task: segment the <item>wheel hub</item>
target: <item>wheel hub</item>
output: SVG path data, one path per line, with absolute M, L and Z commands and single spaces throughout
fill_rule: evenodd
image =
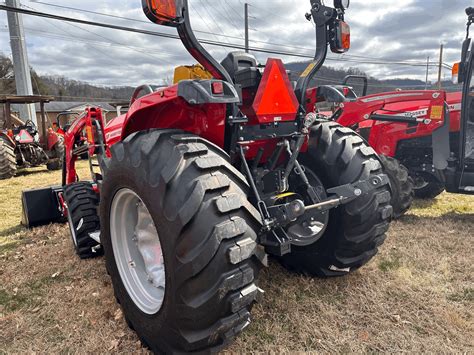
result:
M 160 310 L 163 303 L 166 285 L 166 275 L 161 242 L 157 230 L 150 213 L 145 205 L 138 195 L 130 189 L 125 188 L 118 191 L 113 199 L 110 212 L 110 232 L 115 261 L 124 286 L 135 305 L 147 314 L 154 314 Z
M 414 189 L 421 189 L 427 187 L 429 183 L 423 176 L 416 174 L 413 179 L 414 181 Z
M 298 246 L 306 246 L 314 243 L 324 234 L 329 220 L 329 212 L 320 212 L 316 210 L 308 211 L 294 222 L 288 226 L 286 231 L 292 239 L 292 244 Z M 290 177 L 290 188 L 298 194 L 294 196 L 301 198 L 307 206 L 313 204 L 306 191 L 306 186 L 300 182 L 301 180 L 297 174 L 292 174 Z M 309 181 L 320 201 L 324 200 L 327 197 L 322 183 L 316 175 L 316 174 L 306 167 L 304 168 Z
M 163 256 L 160 242 L 158 238 L 155 226 L 148 211 L 142 202 L 140 200 L 137 204 L 138 221 L 135 227 L 135 233 L 133 238 L 142 257 L 145 265 L 145 269 L 148 279 L 155 287 L 164 289 L 165 285 Z

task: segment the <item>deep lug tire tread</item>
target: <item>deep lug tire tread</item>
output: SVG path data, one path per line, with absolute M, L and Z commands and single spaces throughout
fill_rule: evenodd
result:
M 4 139 L 0 138 L 0 180 L 7 179 L 14 177 L 17 171 L 16 158 L 13 147 L 6 143 Z
M 408 169 L 396 159 L 388 156 L 381 155 L 380 158 L 382 162 L 385 172 L 389 177 L 392 190 L 392 195 L 391 204 L 393 208 L 393 218 L 397 219 L 404 215 L 410 208 L 413 202 L 414 196 L 414 181 L 409 175 Z
M 67 205 L 73 225 L 69 227 L 75 229 L 76 237 L 76 244 L 73 243 L 77 255 L 82 259 L 87 259 L 97 257 L 103 255 L 103 248 L 98 248 L 99 244 L 93 239 L 88 234 L 100 230 L 100 221 L 98 213 L 99 200 L 99 196 L 94 190 L 90 182 L 79 182 L 68 185 L 64 188 L 64 199 Z M 80 231 L 76 229 L 82 219 L 83 221 Z
M 199 137 L 174 130 L 152 130 L 135 133 L 112 147 L 112 158 L 105 162 L 105 177 L 101 195 L 101 207 L 102 233 L 107 265 L 114 287 L 115 294 L 121 305 L 128 325 L 136 331 L 143 343 L 156 352 L 167 353 L 218 350 L 223 347 L 239 333 L 250 321 L 250 310 L 259 290 L 254 283 L 261 265 L 255 253 L 257 233 L 261 227 L 260 215 L 247 200 L 248 185 L 244 177 L 228 162 L 226 154 L 211 143 Z M 146 204 L 157 226 L 164 253 L 167 276 L 167 288 L 162 309 L 155 315 L 145 315 L 133 303 L 124 288 L 114 259 L 108 226 L 110 204 L 118 185 L 123 184 L 124 173 L 130 175 L 125 184 L 137 184 L 133 187 Z
M 331 210 L 328 228 L 320 240 L 307 247 L 298 247 L 292 246 L 292 253 L 282 258 L 283 265 L 295 271 L 320 277 L 332 277 L 343 276 L 365 265 L 377 252 L 379 246 L 383 244 L 392 214 L 390 186 L 388 182 L 374 191 L 347 204 Z M 382 165 L 375 151 L 364 142 L 362 138 L 353 131 L 334 122 L 323 122 L 314 126 L 311 131 L 308 152 L 302 155 L 302 162 L 317 174 L 327 188 L 367 179 L 373 175 L 383 174 Z

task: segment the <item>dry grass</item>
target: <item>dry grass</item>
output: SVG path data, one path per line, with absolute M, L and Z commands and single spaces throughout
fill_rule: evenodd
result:
M 21 200 L 21 192 L 24 190 L 53 185 L 61 185 L 61 171 L 48 171 L 44 165 L 43 167 L 21 170 L 15 178 L 7 180 L 0 180 L 0 189 L 1 193 L 0 206 L 0 254 L 5 251 L 13 248 L 20 243 L 22 239 L 28 238 L 29 234 L 20 224 L 22 211 Z M 78 165 L 78 175 L 86 179 L 90 176 L 88 164 L 84 161 L 80 161 Z
M 466 353 L 474 352 L 474 271 L 472 260 L 474 249 L 474 198 L 445 194 L 429 205 L 419 202 L 407 217 L 393 224 L 387 241 L 378 256 L 366 267 L 347 278 L 332 280 L 319 280 L 288 273 L 274 262 L 262 274 L 259 285 L 266 291 L 264 299 L 254 307 L 252 323 L 229 350 L 239 352 L 267 352 L 304 351 L 348 353 L 353 352 L 405 352 Z M 0 202 L 1 271 L 0 276 L 0 352 L 11 353 L 37 352 L 44 353 L 67 353 L 144 352 L 135 334 L 127 328 L 117 304 L 102 259 L 81 261 L 74 256 L 66 226 L 50 226 L 27 231 L 18 226 L 20 214 L 19 193 L 21 189 L 59 182 L 59 174 L 42 172 L 0 182 L 3 198 Z

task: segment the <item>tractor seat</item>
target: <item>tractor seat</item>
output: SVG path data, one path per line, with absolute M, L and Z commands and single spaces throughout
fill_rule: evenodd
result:
M 256 58 L 252 55 L 244 52 L 239 51 L 229 53 L 221 63 L 221 64 L 230 75 L 235 84 L 239 85 L 243 88 L 256 87 L 260 82 L 264 68 L 258 65 Z

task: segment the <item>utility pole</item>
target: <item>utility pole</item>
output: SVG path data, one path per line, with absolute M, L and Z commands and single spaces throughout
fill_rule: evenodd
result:
M 430 58 L 428 55 L 427 60 L 426 74 L 425 89 L 426 90 L 428 89 L 428 85 L 429 71 L 429 62 Z
M 443 55 L 444 46 L 442 43 L 440 46 L 440 60 L 439 64 L 438 79 L 438 89 L 441 90 L 442 88 L 442 83 L 441 81 L 442 77 L 442 73 Z
M 244 4 L 245 12 L 245 49 L 246 53 L 249 53 L 249 12 L 248 10 L 249 4 L 247 3 Z
M 22 16 L 21 14 L 12 12 L 7 12 L 8 23 L 10 36 L 10 41 L 13 59 L 14 71 L 17 95 L 33 95 L 33 91 L 29 64 L 28 60 Z M 22 120 L 31 119 L 37 126 L 36 112 L 34 104 L 20 105 L 19 113 Z M 20 0 L 5 0 L 6 5 L 12 7 L 20 8 Z

